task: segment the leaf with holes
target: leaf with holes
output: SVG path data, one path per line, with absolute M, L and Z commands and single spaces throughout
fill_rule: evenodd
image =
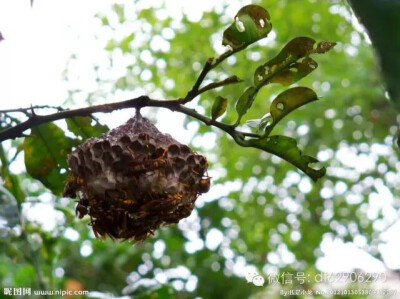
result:
M 91 137 L 98 137 L 103 134 L 109 131 L 109 128 L 105 125 L 98 124 L 92 125 L 92 123 L 94 120 L 90 117 L 73 117 L 75 118 L 70 118 L 66 119 L 68 129 L 76 135 L 82 137 L 84 141 L 85 140 Z
M 318 67 L 317 63 L 307 56 L 315 53 L 320 54 L 327 52 L 337 44 L 332 42 L 319 42 L 316 47 L 314 47 L 316 42 L 314 39 L 306 37 L 298 37 L 293 39 L 282 49 L 278 55 L 263 65 L 257 68 L 254 75 L 254 82 L 255 86 L 262 86 L 271 83 L 280 83 L 284 85 L 289 85 L 299 80 L 310 73 Z M 304 57 L 305 59 L 297 61 Z
M 250 87 L 246 89 L 246 90 L 240 97 L 237 103 L 236 104 L 236 110 L 238 114 L 238 119 L 236 123 L 237 126 L 240 122 L 240 121 L 243 116 L 253 104 L 257 91 L 258 90 L 254 87 Z
M 244 146 L 252 147 L 260 149 L 278 156 L 287 161 L 301 170 L 310 177 L 313 181 L 317 181 L 320 178 L 325 175 L 326 171 L 325 166 L 319 169 L 315 169 L 309 166 L 313 163 L 318 163 L 319 161 L 311 156 L 303 155 L 300 149 L 298 148 L 296 140 L 285 136 L 281 136 L 277 135 L 264 138 L 256 139 L 251 139 L 247 141 Z
M 61 173 L 62 169 L 67 169 L 67 165 L 66 161 L 67 155 L 75 144 L 74 140 L 65 136 L 63 131 L 57 126 L 51 123 L 38 126 L 32 129 L 31 134 L 32 136 L 25 138 L 23 145 L 26 170 L 31 176 L 40 181 L 55 194 L 61 194 L 63 190 L 64 182 L 66 179 L 66 173 Z
M 248 5 L 239 10 L 239 11 L 235 17 L 235 21 L 224 31 L 223 36 L 223 40 L 222 44 L 226 46 L 230 46 L 233 50 L 237 50 L 241 48 L 244 48 L 253 43 L 267 36 L 272 29 L 272 25 L 270 21 L 270 16 L 267 10 L 260 6 L 254 5 Z
M 213 104 L 211 113 L 212 115 L 212 120 L 216 120 L 219 117 L 223 115 L 226 110 L 228 105 L 228 101 L 227 99 L 220 96 L 218 96 L 215 100 Z
M 305 57 L 305 58 L 298 62 L 293 63 L 289 68 L 286 68 L 271 78 L 270 83 L 279 83 L 285 86 L 290 85 L 298 81 L 316 69 L 318 65 L 316 61 L 309 57 Z
M 288 114 L 294 110 L 308 103 L 318 100 L 318 96 L 316 94 L 312 89 L 305 87 L 294 87 L 283 92 L 276 97 L 273 101 L 270 107 L 270 111 L 272 118 L 272 123 L 266 129 L 266 136 L 270 133 L 275 125 L 283 118 Z

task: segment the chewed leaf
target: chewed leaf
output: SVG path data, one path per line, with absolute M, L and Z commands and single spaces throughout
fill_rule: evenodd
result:
M 318 169 L 310 168 L 310 164 L 319 162 L 318 160 L 312 157 L 302 154 L 301 150 L 297 146 L 297 142 L 293 139 L 286 136 L 280 136 L 276 135 L 265 138 L 248 140 L 246 147 L 248 146 L 260 149 L 278 156 L 292 164 L 301 170 L 310 177 L 313 181 L 317 181 L 320 178 L 325 175 L 326 171 L 325 167 Z
M 254 75 L 254 82 L 256 86 L 262 86 L 272 82 L 273 83 L 280 83 L 284 85 L 292 84 L 308 74 L 318 67 L 317 63 L 307 56 L 315 53 L 320 54 L 324 53 L 332 49 L 337 44 L 330 42 L 321 42 L 314 48 L 316 42 L 314 39 L 306 37 L 298 37 L 293 39 L 282 49 L 278 55 L 263 65 L 258 67 Z M 298 62 L 298 60 L 305 57 L 307 57 L 303 60 Z
M 336 44 L 337 43 L 331 42 L 319 42 L 315 50 L 313 51 L 316 53 L 322 54 L 327 52 L 331 50 Z
M 61 194 L 64 187 L 64 182 L 66 178 L 66 173 L 61 173 L 61 169 L 67 169 L 66 157 L 74 144 L 74 140 L 65 136 L 63 130 L 51 123 L 38 126 L 32 129 L 31 137 L 25 138 L 23 145 L 26 170 L 33 177 L 39 180 L 55 194 Z
M 248 5 L 239 10 L 239 11 L 235 17 L 234 23 L 224 31 L 222 44 L 227 46 L 228 44 L 234 50 L 246 47 L 251 44 L 267 36 L 272 29 L 272 25 L 270 21 L 270 16 L 267 10 L 260 6 L 256 5 Z
M 237 124 L 239 124 L 241 119 L 243 116 L 253 104 L 257 91 L 258 90 L 254 87 L 250 87 L 246 89 L 246 90 L 241 96 L 238 101 L 236 105 L 236 110 L 238 114 L 238 119 L 236 123 Z
M 227 99 L 220 96 L 218 96 L 215 100 L 212 107 L 212 119 L 215 120 L 223 114 L 226 110 L 228 105 L 228 101 Z
M 285 86 L 291 85 L 306 76 L 317 68 L 318 66 L 317 62 L 310 58 L 308 56 L 302 60 L 298 62 L 293 63 L 290 67 L 286 68 L 271 78 L 270 83 L 279 83 Z
M 273 118 L 274 125 L 275 124 L 292 111 L 310 102 L 318 100 L 316 93 L 312 89 L 304 87 L 296 87 L 287 90 L 278 95 L 273 101 L 270 108 L 270 112 Z
M 83 140 L 87 139 L 91 137 L 97 137 L 108 131 L 109 131 L 109 129 L 106 125 L 102 125 L 98 124 L 92 125 L 92 121 L 93 121 L 91 117 L 76 117 L 72 118 L 66 119 L 67 125 L 69 130 L 75 134 L 76 136 L 80 136 L 84 139 Z

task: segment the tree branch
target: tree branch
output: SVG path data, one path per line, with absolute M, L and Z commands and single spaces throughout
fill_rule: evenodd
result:
M 191 90 L 188 93 L 185 98 L 181 100 L 181 103 L 184 104 L 190 101 L 196 97 L 199 93 L 198 92 L 201 84 L 205 78 L 208 73 L 214 66 L 213 67 L 214 58 L 209 58 L 205 64 L 200 74 Z
M 187 103 L 194 99 L 195 97 L 204 92 L 211 89 L 222 86 L 216 83 L 212 83 L 201 89 L 200 88 L 201 85 L 208 73 L 210 71 L 232 55 L 246 48 L 248 46 L 246 45 L 242 46 L 234 50 L 230 49 L 220 55 L 217 59 L 209 58 L 203 67 L 203 68 L 193 87 L 184 98 L 180 99 L 180 103 L 183 104 Z M 216 84 L 216 86 L 211 87 L 212 84 Z M 204 88 L 209 87 L 208 90 Z M 236 83 L 235 81 L 230 83 Z M 236 81 L 239 82 L 241 81 Z M 227 84 L 222 84 L 225 85 Z
M 10 139 L 24 136 L 23 132 L 27 130 L 43 124 L 63 119 L 81 116 L 92 116 L 93 113 L 109 113 L 118 110 L 132 108 L 139 110 L 144 107 L 154 107 L 165 108 L 174 111 L 180 112 L 192 117 L 204 123 L 209 126 L 214 126 L 224 131 L 230 135 L 236 140 L 238 138 L 244 138 L 245 136 L 249 136 L 248 133 L 237 131 L 234 126 L 222 123 L 211 119 L 198 113 L 194 110 L 186 107 L 180 103 L 180 99 L 174 100 L 155 100 L 145 96 L 140 96 L 140 97 L 124 101 L 99 105 L 71 110 L 67 110 L 59 109 L 59 112 L 53 114 L 43 115 L 33 114 L 25 121 L 20 123 L 13 127 L 0 131 L 0 142 Z M 10 109 L 14 112 L 20 109 Z
M 175 101 L 158 101 L 149 99 L 147 96 L 142 96 L 137 98 L 125 101 L 88 107 L 72 110 L 62 110 L 56 113 L 47 115 L 37 115 L 39 114 L 31 115 L 26 121 L 22 122 L 15 126 L 0 132 L 0 142 L 9 139 L 13 139 L 17 137 L 21 137 L 24 131 L 45 123 L 52 122 L 57 120 L 81 116 L 90 116 L 94 113 L 100 112 L 109 113 L 115 110 L 130 108 L 135 108 L 139 109 L 145 106 L 152 106 L 165 107 L 169 106 L 172 111 L 174 104 L 179 104 Z M 19 109 L 12 109 L 13 113 Z
M 18 108 L 14 109 L 0 110 L 0 114 L 13 113 L 18 113 L 29 114 L 32 109 L 36 110 L 39 109 L 54 109 L 59 111 L 64 110 L 60 107 L 56 106 L 43 105 L 39 105 L 41 106 L 33 106 L 26 108 Z

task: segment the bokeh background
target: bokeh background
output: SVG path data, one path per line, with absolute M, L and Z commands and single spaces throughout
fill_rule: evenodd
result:
M 205 94 L 189 105 L 209 116 L 213 99 L 219 94 L 230 100 L 230 110 L 223 120 L 229 123 L 235 119 L 234 103 L 245 87 L 251 84 L 254 70 L 276 54 L 291 39 L 297 36 L 309 36 L 319 41 L 335 41 L 339 44 L 329 53 L 315 57 L 320 67 L 297 84 L 313 88 L 322 99 L 294 112 L 277 126 L 276 132 L 296 138 L 305 153 L 317 157 L 327 169 L 327 175 L 316 184 L 285 161 L 257 150 L 239 147 L 225 134 L 176 113 L 155 109 L 143 109 L 144 114 L 155 122 L 160 130 L 172 134 L 178 141 L 189 143 L 198 152 L 208 156 L 213 185 L 210 192 L 200 197 L 191 216 L 175 226 L 158 230 L 155 236 L 140 244 L 122 243 L 96 239 L 88 226 L 89 219 L 77 220 L 74 200 L 57 197 L 26 174 L 20 140 L 2 142 L 0 152 L 2 177 L 11 176 L 15 183 L 12 189 L 0 184 L 0 286 L 57 289 L 88 289 L 92 298 L 126 297 L 145 298 L 279 298 L 279 290 L 394 288 L 400 286 L 400 270 L 399 171 L 398 150 L 392 145 L 399 119 L 385 89 L 370 40 L 345 1 L 285 0 L 253 1 L 191 1 L 155 0 L 82 2 L 78 1 L 59 2 L 43 0 L 34 2 L 33 7 L 18 1 L 0 2 L 0 30 L 5 39 L 0 44 L 0 109 L 25 107 L 31 105 L 59 105 L 70 108 L 124 100 L 145 94 L 160 99 L 183 97 L 193 84 L 206 58 L 223 53 L 222 33 L 242 6 L 252 3 L 261 5 L 269 10 L 274 28 L 269 36 L 234 56 L 209 74 L 208 82 L 237 74 L 245 82 Z M 373 273 L 385 278 L 372 283 L 346 283 L 338 285 L 313 281 L 317 273 Z M 269 103 L 283 88 L 275 85 L 262 89 L 245 120 L 260 118 L 268 112 Z M 101 122 L 113 127 L 121 124 L 135 113 L 132 109 L 97 116 Z M 303 273 L 311 279 L 303 283 L 298 281 L 269 283 L 268 276 Z M 248 271 L 256 271 L 267 280 L 262 288 L 247 282 L 245 276 Z M 23 204 L 16 204 L 17 198 L 23 198 Z M 66 128 L 61 120 L 57 125 Z M 352 295 L 348 298 L 365 297 Z

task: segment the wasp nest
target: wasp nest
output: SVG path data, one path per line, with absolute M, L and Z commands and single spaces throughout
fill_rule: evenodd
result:
M 148 120 L 137 114 L 134 118 L 117 128 L 98 138 L 91 138 L 76 148 L 68 157 L 69 179 L 65 187 L 64 196 L 75 198 L 77 194 L 80 199 L 77 206 L 76 211 L 80 219 L 88 213 L 91 220 L 91 225 L 96 236 L 127 239 L 138 241 L 145 239 L 163 224 L 178 223 L 181 219 L 189 216 L 194 207 L 194 202 L 200 194 L 208 191 L 210 183 L 209 177 L 206 176 L 207 164 L 206 158 L 194 152 L 187 146 L 179 143 L 167 134 L 163 134 Z

